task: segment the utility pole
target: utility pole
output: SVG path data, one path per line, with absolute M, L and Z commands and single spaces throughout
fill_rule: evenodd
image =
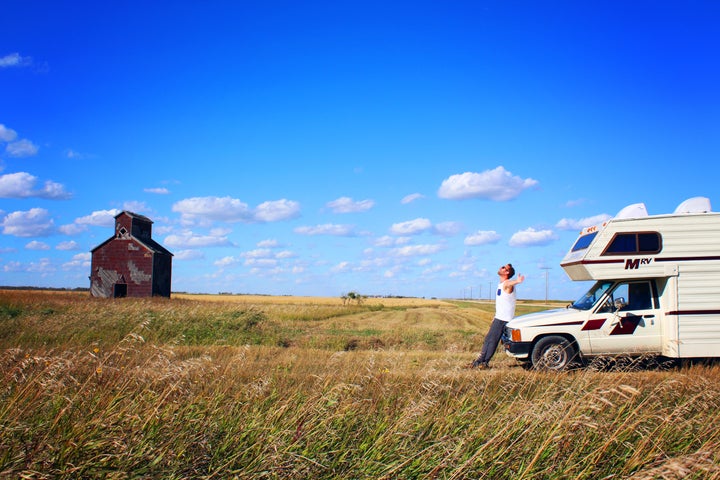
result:
M 549 271 L 552 267 L 541 267 L 541 269 L 545 270 L 545 302 L 547 305 L 548 301 L 548 285 Z

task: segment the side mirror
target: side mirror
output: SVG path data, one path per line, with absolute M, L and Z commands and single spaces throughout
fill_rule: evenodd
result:
M 628 304 L 625 299 L 624 297 L 618 297 L 614 302 L 614 306 L 616 310 L 619 310 L 627 306 Z

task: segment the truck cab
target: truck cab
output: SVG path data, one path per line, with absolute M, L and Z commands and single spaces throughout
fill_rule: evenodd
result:
M 596 280 L 586 293 L 565 308 L 545 311 L 517 317 L 507 324 L 503 339 L 506 354 L 537 368 L 560 370 L 594 356 L 661 355 L 674 358 L 720 356 L 720 220 L 720 216 L 710 213 L 709 200 L 700 197 L 683 202 L 672 215 L 648 216 L 644 204 L 636 204 L 624 209 L 615 217 L 600 225 L 584 229 L 560 264 L 572 280 Z
M 532 365 L 550 369 L 564 369 L 583 357 L 627 354 L 660 353 L 662 346 L 662 313 L 658 292 L 665 284 L 654 279 L 635 279 L 622 281 L 598 280 L 583 296 L 565 308 L 545 311 L 518 317 L 507 325 L 505 335 L 505 347 L 508 354 L 521 360 L 529 361 Z

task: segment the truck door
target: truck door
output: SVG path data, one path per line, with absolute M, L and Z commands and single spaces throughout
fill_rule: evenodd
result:
M 662 349 L 661 314 L 658 301 L 656 283 L 650 280 L 620 282 L 605 294 L 605 298 L 599 302 L 589 320 L 582 328 L 587 331 L 592 354 L 616 354 L 661 353 Z

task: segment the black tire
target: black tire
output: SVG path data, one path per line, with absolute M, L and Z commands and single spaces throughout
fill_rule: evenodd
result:
M 547 336 L 539 340 L 532 349 L 531 356 L 531 360 L 534 368 L 540 370 L 545 370 L 560 371 L 568 369 L 575 361 L 577 356 L 577 352 L 573 346 L 566 338 L 559 336 Z

